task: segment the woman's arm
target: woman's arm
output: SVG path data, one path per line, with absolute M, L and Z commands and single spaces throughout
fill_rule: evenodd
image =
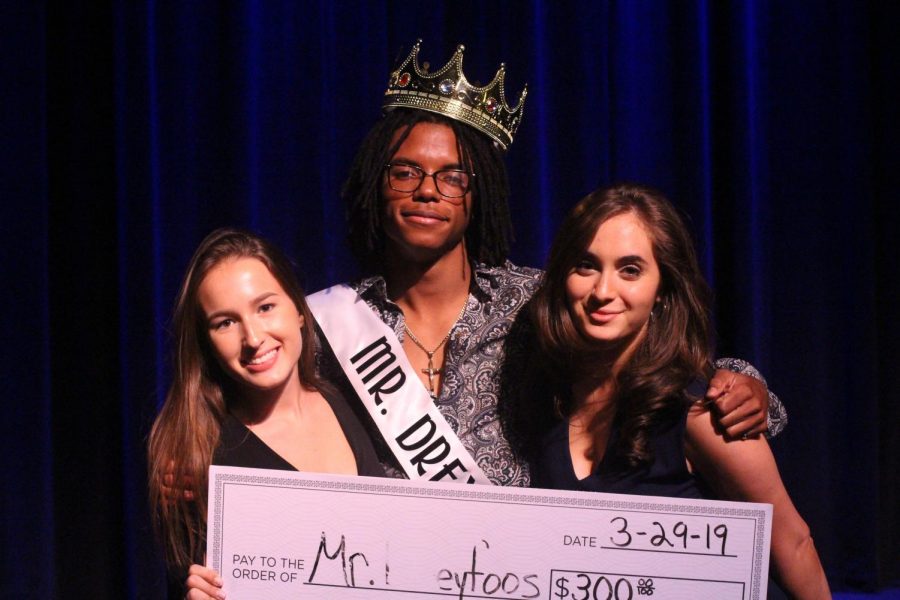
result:
M 772 544 L 772 561 L 775 577 L 792 597 L 815 600 L 832 597 L 808 527 L 794 506 L 782 482 L 773 456 L 766 440 L 762 437 L 728 443 L 716 429 L 713 418 L 708 409 L 697 403 L 688 414 L 685 447 L 686 455 L 692 466 L 722 499 L 769 503 L 773 505 Z

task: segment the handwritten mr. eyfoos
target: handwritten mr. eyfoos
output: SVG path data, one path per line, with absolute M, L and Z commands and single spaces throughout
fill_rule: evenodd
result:
M 323 556 L 329 561 L 340 559 L 341 572 L 344 582 L 347 587 L 356 587 L 356 561 L 360 560 L 368 567 L 369 563 L 364 554 L 360 552 L 356 552 L 347 557 L 346 552 L 346 543 L 345 536 L 341 534 L 339 546 L 331 553 L 329 554 L 326 533 L 322 532 L 314 564 L 307 583 L 313 583 Z M 368 585 L 374 585 L 374 580 L 370 580 Z M 387 579 L 388 568 L 386 567 L 385 571 Z
M 535 574 L 520 575 L 510 572 L 500 574 L 479 570 L 477 564 L 477 558 L 478 545 L 472 547 L 472 559 L 471 566 L 460 574 L 449 569 L 441 569 L 438 573 L 439 588 L 443 591 L 458 591 L 458 598 L 462 600 L 468 590 L 479 597 L 491 596 L 500 593 L 499 597 L 507 598 L 512 597 L 525 599 L 536 598 L 541 594 L 536 581 L 539 575 Z M 489 543 L 485 540 L 481 540 L 487 549 L 491 549 Z

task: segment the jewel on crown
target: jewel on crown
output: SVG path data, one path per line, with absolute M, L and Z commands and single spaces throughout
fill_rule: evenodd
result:
M 522 117 L 524 100 L 527 94 L 527 84 L 523 90 L 516 108 L 511 108 L 506 100 L 504 85 L 505 64 L 501 64 L 494 78 L 488 85 L 481 87 L 470 85 L 462 71 L 464 45 L 458 45 L 455 53 L 444 67 L 433 73 L 428 73 L 428 63 L 421 69 L 418 60 L 418 54 L 422 40 L 418 39 L 405 60 L 391 73 L 382 108 L 386 111 L 395 108 L 411 108 L 438 113 L 465 123 L 486 134 L 504 150 L 511 144 Z

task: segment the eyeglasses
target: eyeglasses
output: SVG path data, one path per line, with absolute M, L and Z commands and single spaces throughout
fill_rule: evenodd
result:
M 472 180 L 476 174 L 456 169 L 444 169 L 438 170 L 433 173 L 427 173 L 417 166 L 404 164 L 387 164 L 385 168 L 389 185 L 395 191 L 406 193 L 412 193 L 419 189 L 426 176 L 432 177 L 438 192 L 449 199 L 462 199 L 468 191 Z

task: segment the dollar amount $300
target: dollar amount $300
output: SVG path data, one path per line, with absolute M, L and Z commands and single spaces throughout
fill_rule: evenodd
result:
M 593 573 L 564 573 L 556 576 L 551 587 L 552 598 L 572 600 L 631 600 L 636 596 L 652 596 L 655 590 L 652 578 L 632 577 L 623 577 Z

